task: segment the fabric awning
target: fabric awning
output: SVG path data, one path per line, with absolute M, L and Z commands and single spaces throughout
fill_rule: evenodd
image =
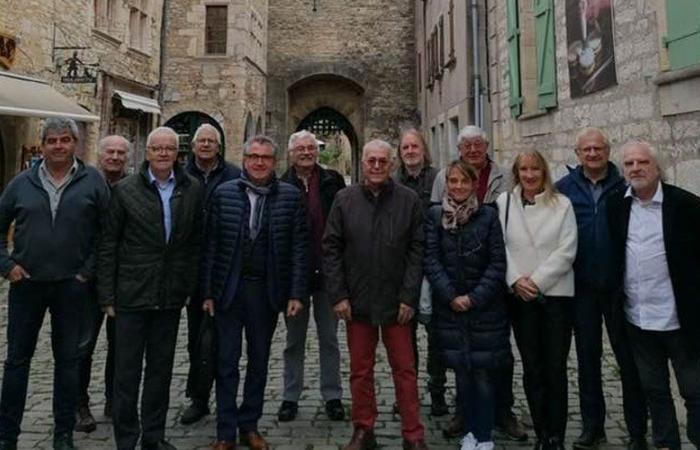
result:
M 118 97 L 125 108 L 135 110 L 139 110 L 148 113 L 156 114 L 160 115 L 161 113 L 160 107 L 157 100 L 145 97 L 119 90 L 114 90 L 114 94 Z
M 0 70 L 0 115 L 5 115 L 31 117 L 64 117 L 73 119 L 77 121 L 89 122 L 100 121 L 99 117 L 93 114 L 56 90 L 43 80 L 18 75 Z

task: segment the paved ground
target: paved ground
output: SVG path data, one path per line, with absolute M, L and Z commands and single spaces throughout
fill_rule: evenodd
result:
M 285 331 L 284 322 L 280 321 L 274 340 L 264 415 L 260 423 L 261 430 L 275 450 L 339 450 L 347 442 L 352 432 L 350 422 L 332 423 L 325 416 L 318 388 L 318 360 L 317 347 L 313 338 L 308 344 L 306 389 L 300 402 L 300 413 L 296 421 L 289 423 L 277 423 L 276 412 L 279 405 L 282 370 L 282 354 Z M 28 398 L 19 445 L 19 449 L 51 449 L 52 405 L 52 364 L 49 327 L 47 320 L 41 334 L 32 366 Z M 205 449 L 215 436 L 215 419 L 213 415 L 193 426 L 183 426 L 178 423 L 185 402 L 184 395 L 187 369 L 186 344 L 186 321 L 183 314 L 177 350 L 168 421 L 167 438 L 181 450 Z M 111 424 L 102 414 L 103 404 L 103 371 L 106 345 L 103 332 L 96 352 L 91 391 L 93 412 L 99 422 L 97 431 L 90 434 L 75 433 L 76 444 L 81 450 L 114 448 Z M 378 353 L 377 368 L 377 394 L 380 414 L 376 431 L 379 443 L 386 449 L 401 449 L 399 418 L 392 415 L 391 410 L 394 399 L 393 388 L 385 353 L 382 348 Z M 608 440 L 607 449 L 624 449 L 625 430 L 622 417 L 621 392 L 617 370 L 610 349 L 606 348 L 604 363 L 605 394 L 608 402 L 608 419 L 606 425 Z M 420 389 L 422 413 L 427 430 L 427 442 L 431 449 L 459 449 L 457 440 L 447 441 L 442 437 L 441 430 L 446 424 L 447 418 L 429 418 L 429 396 L 426 391 L 426 375 L 423 370 L 420 374 Z M 566 442 L 570 444 L 582 429 L 578 407 L 574 349 L 570 363 L 570 414 Z M 3 281 L 0 287 L 0 359 L 4 359 L 6 350 L 6 285 Z M 520 415 L 526 409 L 521 380 L 522 370 L 519 363 L 516 367 L 516 410 Z M 349 405 L 347 348 L 344 341 L 345 331 L 341 324 L 340 333 L 344 357 L 342 369 L 345 389 L 344 402 Z M 499 449 L 519 449 L 532 447 L 533 439 L 519 445 L 495 437 Z M 454 396 L 453 381 L 450 377 L 449 399 Z M 424 350 L 425 336 L 421 329 L 419 337 Z

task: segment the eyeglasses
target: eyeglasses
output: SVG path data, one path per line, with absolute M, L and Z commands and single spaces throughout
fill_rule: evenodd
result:
M 376 158 L 372 157 L 364 161 L 366 164 L 372 167 L 379 166 L 379 167 L 383 167 L 387 166 L 390 162 L 388 159 L 384 158 Z
M 218 142 L 214 139 L 202 138 L 198 138 L 196 141 L 196 143 L 201 144 L 211 144 L 218 145 Z
M 253 161 L 258 161 L 266 163 L 272 162 L 274 160 L 274 156 L 272 155 L 256 154 L 245 154 L 244 157 Z
M 316 151 L 317 147 L 314 145 L 310 145 L 306 146 L 298 146 L 293 148 L 294 153 L 301 153 L 305 152 L 308 153 L 312 153 Z
M 154 153 L 173 153 L 177 151 L 177 147 L 175 146 L 147 146 L 148 150 Z
M 479 141 L 462 141 L 458 146 L 459 148 L 464 149 L 474 148 L 475 149 L 479 149 L 485 146 L 485 142 L 481 140 L 477 140 Z

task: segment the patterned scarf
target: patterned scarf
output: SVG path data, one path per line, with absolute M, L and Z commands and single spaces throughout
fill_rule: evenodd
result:
M 274 174 L 266 186 L 257 185 L 250 181 L 247 175 L 247 172 L 244 171 L 241 176 L 241 183 L 245 185 L 247 189 L 258 195 L 254 208 L 251 212 L 251 218 L 250 237 L 253 241 L 256 239 L 261 227 L 262 220 L 262 216 L 266 203 L 267 197 L 272 191 L 276 181 Z
M 472 214 L 479 209 L 479 204 L 476 193 L 474 191 L 468 198 L 468 199 L 460 203 L 456 202 L 446 191 L 442 203 L 443 212 L 442 217 L 442 225 L 445 230 L 454 230 L 468 222 Z

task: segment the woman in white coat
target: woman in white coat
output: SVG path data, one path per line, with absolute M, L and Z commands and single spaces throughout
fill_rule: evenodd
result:
M 573 265 L 577 247 L 577 226 L 571 202 L 553 188 L 548 163 L 538 151 L 521 152 L 515 159 L 512 170 L 513 189 L 500 195 L 497 201 L 506 246 L 507 264 L 506 282 L 513 292 L 511 303 L 513 328 L 523 364 L 523 382 L 537 438 L 535 450 L 563 450 L 567 416 L 567 361 L 572 334 L 574 283 Z

